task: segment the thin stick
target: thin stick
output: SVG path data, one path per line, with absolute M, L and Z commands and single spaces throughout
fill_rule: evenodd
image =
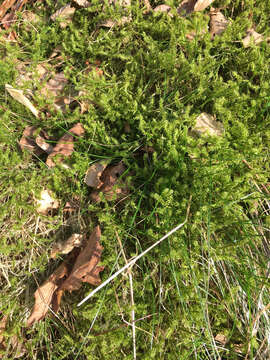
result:
M 158 245 L 164 240 L 177 231 L 185 225 L 188 219 L 189 212 L 191 200 L 191 197 L 190 199 L 187 210 L 186 218 L 184 222 L 178 225 L 170 231 L 155 243 L 132 260 L 123 267 L 116 272 L 110 277 L 95 289 L 89 294 L 76 306 L 80 306 L 89 299 L 96 293 L 105 286 L 109 283 L 120 274 L 133 265 L 142 257 Z
M 132 328 L 133 346 L 133 359 L 136 360 L 136 335 L 135 316 L 135 308 L 133 290 L 133 279 L 131 271 L 131 267 L 128 271 L 129 280 L 130 284 L 130 290 L 131 308 L 132 306 L 131 315 L 131 324 Z M 127 265 L 128 263 L 127 258 L 126 258 L 122 243 L 116 230 L 116 236 L 119 243 L 122 254 L 126 263 Z

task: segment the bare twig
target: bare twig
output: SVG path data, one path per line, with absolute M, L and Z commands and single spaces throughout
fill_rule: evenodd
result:
M 186 224 L 188 219 L 191 201 L 191 196 L 189 202 L 187 209 L 186 217 L 183 223 L 179 224 L 160 239 L 140 254 L 116 272 L 110 277 L 100 285 L 96 288 L 81 301 L 77 306 L 80 306 L 90 298 L 101 289 L 109 283 L 120 274 L 133 265 L 142 257 L 145 255 L 155 247 L 170 236 L 181 228 Z

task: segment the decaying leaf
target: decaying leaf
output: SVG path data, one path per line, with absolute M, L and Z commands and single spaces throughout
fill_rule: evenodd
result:
M 103 193 L 106 200 L 112 200 L 115 198 L 119 199 L 125 197 L 128 193 L 128 189 L 122 180 L 119 179 L 125 170 L 125 165 L 120 161 L 117 165 L 113 165 L 106 167 L 102 174 L 100 178 L 102 185 L 98 189 L 93 191 L 90 196 L 92 200 L 96 202 L 100 202 L 101 198 L 100 197 L 100 193 Z
M 181 16 L 186 16 L 193 12 L 194 11 L 194 7 L 196 3 L 196 0 L 183 0 L 180 4 L 177 9 L 178 14 Z
M 101 187 L 103 184 L 103 182 L 101 180 L 101 176 L 106 167 L 107 167 L 108 163 L 107 161 L 102 161 L 95 163 L 92 165 L 90 167 L 87 171 L 86 175 L 84 180 L 87 185 L 97 189 Z
M 6 83 L 5 88 L 12 97 L 19 102 L 25 106 L 38 118 L 39 116 L 39 112 L 25 95 L 23 95 L 23 92 L 24 91 L 13 88 L 11 85 L 7 84 Z
M 101 281 L 99 274 L 105 268 L 102 266 L 98 266 L 103 248 L 100 244 L 101 231 L 98 225 L 93 231 L 77 258 L 70 274 L 62 284 L 60 287 L 60 290 L 66 290 L 71 291 L 79 289 L 81 286 L 82 282 L 87 282 L 93 285 L 98 285 Z
M 34 307 L 30 316 L 27 321 L 27 328 L 33 324 L 38 321 L 39 321 L 45 317 L 48 311 L 52 301 L 53 296 L 55 292 L 62 280 L 68 273 L 68 266 L 66 261 L 58 267 L 45 283 L 38 288 L 34 294 L 35 298 L 35 302 Z
M 216 341 L 220 343 L 224 346 L 228 341 L 228 339 L 224 334 L 218 333 L 215 337 L 215 341 Z
M 56 21 L 54 20 L 59 19 L 60 21 L 60 26 L 61 28 L 65 28 L 72 20 L 74 13 L 76 9 L 69 4 L 67 5 L 62 7 L 52 15 L 51 15 L 50 19 L 53 21 Z
M 47 157 L 46 164 L 50 167 L 52 167 L 56 165 L 52 159 L 57 155 L 59 155 L 60 159 L 58 160 L 61 162 L 63 161 L 65 157 L 69 157 L 72 153 L 74 149 L 74 136 L 76 137 L 82 136 L 84 133 L 84 129 L 81 123 L 78 123 L 72 127 L 68 132 L 61 137 L 57 144 L 54 148 L 51 154 L 49 154 L 48 159 Z
M 59 205 L 59 201 L 56 199 L 55 198 L 54 194 L 49 190 L 46 189 L 41 191 L 40 197 L 41 198 L 36 200 L 36 211 L 40 214 L 47 215 L 50 210 L 58 209 Z
M 53 149 L 53 147 L 50 143 L 49 145 L 42 136 L 38 135 L 35 140 L 36 143 L 39 147 L 40 148 L 45 152 L 48 154 L 52 153 Z
M 163 5 L 157 5 L 159 6 L 155 7 L 153 11 L 156 12 L 162 12 L 169 13 L 167 14 L 171 17 L 173 17 L 173 14 L 171 12 L 171 7 L 165 4 L 161 4 Z
M 264 36 L 258 33 L 253 29 L 249 29 L 248 31 L 247 29 L 247 34 L 245 38 L 242 40 L 243 44 L 244 47 L 246 48 L 252 45 L 253 42 L 256 45 L 264 41 Z
M 2 4 L 0 6 L 0 21 L 2 18 L 8 10 L 8 9 L 12 7 L 12 5 L 18 0 L 4 0 Z
M 103 248 L 100 244 L 101 231 L 98 225 L 93 231 L 90 237 L 81 249 L 74 248 L 67 258 L 39 288 L 35 291 L 35 303 L 31 314 L 27 321 L 27 325 L 28 327 L 44 318 L 48 312 L 49 308 L 54 312 L 58 311 L 63 293 L 66 290 L 71 291 L 79 289 L 82 282 L 87 282 L 94 285 L 98 285 L 101 282 L 99 274 L 105 267 L 98 266 Z
M 211 8 L 210 11 L 210 32 L 212 40 L 215 36 L 216 35 L 220 35 L 224 32 L 227 27 L 229 23 L 229 19 L 228 21 L 223 14 L 217 9 L 213 8 Z
M 57 254 L 67 254 L 71 252 L 74 248 L 75 247 L 79 247 L 82 245 L 83 235 L 75 233 L 69 237 L 69 238 L 64 241 L 59 241 L 53 244 L 51 251 L 51 258 L 55 258 Z
M 215 1 L 213 0 L 197 0 L 197 1 L 194 7 L 194 11 L 203 11 L 205 9 Z
M 224 131 L 224 128 L 222 123 L 216 121 L 214 117 L 212 115 L 205 113 L 201 113 L 196 119 L 196 123 L 192 130 L 192 133 L 201 136 L 205 134 L 208 134 L 212 136 L 219 136 L 223 135 Z
M 115 26 L 121 26 L 131 21 L 132 19 L 131 15 L 127 15 L 129 16 L 123 16 L 119 21 L 115 21 L 111 19 L 109 19 L 103 22 L 98 26 L 103 27 L 111 28 Z M 128 9 L 126 9 L 130 6 L 131 0 L 109 0 L 108 3 L 111 6 L 120 6 L 123 10 L 123 11 L 127 12 Z M 105 4 L 103 8 L 104 10 L 105 8 Z
M 91 5 L 89 1 L 85 0 L 73 0 L 77 5 L 82 7 L 85 8 L 90 7 Z
M 35 139 L 36 136 L 35 133 L 37 130 L 38 129 L 34 126 L 29 126 L 25 128 L 25 129 L 19 143 L 21 150 L 28 150 L 32 152 L 36 155 L 38 156 L 42 154 L 43 152 L 43 150 L 36 144 Z

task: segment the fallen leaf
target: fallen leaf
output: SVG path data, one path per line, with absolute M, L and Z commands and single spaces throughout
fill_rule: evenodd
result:
M 90 7 L 91 5 L 89 1 L 85 0 L 73 0 L 73 2 L 74 2 L 79 6 L 83 7 L 84 8 Z
M 33 324 L 38 321 L 39 321 L 45 317 L 48 311 L 52 301 L 53 296 L 55 292 L 62 280 L 68 273 L 68 266 L 66 261 L 58 267 L 45 283 L 38 288 L 34 294 L 35 298 L 35 302 L 34 307 L 30 316 L 27 321 L 27 328 Z
M 62 162 L 64 158 L 65 157 L 69 157 L 72 153 L 74 149 L 74 135 L 78 137 L 83 135 L 84 133 L 84 129 L 81 123 L 78 123 L 72 127 L 68 132 L 61 137 L 57 144 L 54 148 L 51 154 L 49 154 L 48 159 L 47 157 L 46 164 L 50 167 L 54 167 L 55 165 L 54 161 L 51 159 L 57 155 L 61 155 L 59 161 Z
M 179 6 L 178 5 L 177 11 L 180 16 L 186 16 L 193 12 L 194 11 L 194 7 L 196 2 L 196 0 L 183 0 Z
M 215 1 L 213 0 L 197 0 L 197 1 L 194 7 L 194 11 L 203 11 L 205 9 Z
M 100 244 L 101 231 L 99 226 L 96 226 L 91 235 L 87 241 L 85 245 L 81 250 L 75 262 L 70 274 L 62 284 L 60 287 L 60 290 L 66 290 L 70 291 L 77 290 L 81 287 L 82 282 L 87 282 L 93 285 L 98 285 L 101 281 L 99 274 L 105 268 L 102 266 L 98 266 L 103 248 Z
M 0 321 L 0 344 L 1 346 L 4 342 L 4 336 L 2 335 L 6 328 L 7 323 L 8 319 L 8 316 L 6 315 L 4 315 Z
M 67 254 L 71 252 L 74 248 L 75 247 L 79 247 L 82 245 L 83 235 L 75 233 L 74 233 L 67 239 L 63 242 L 64 241 L 59 241 L 53 244 L 50 257 L 54 259 L 55 258 L 57 254 Z
M 53 21 L 56 21 L 54 20 L 59 19 L 60 21 L 60 26 L 61 28 L 65 28 L 72 20 L 74 13 L 76 9 L 69 4 L 67 5 L 62 7 L 52 15 L 51 15 L 50 19 Z
M 125 165 L 120 161 L 117 165 L 113 165 L 106 167 L 102 174 L 100 178 L 102 185 L 98 189 L 93 191 L 90 196 L 93 201 L 97 202 L 101 202 L 100 193 L 103 193 L 106 200 L 113 200 L 114 198 L 119 199 L 125 197 L 128 193 L 128 189 L 122 180 L 119 179 L 125 170 Z
M 39 147 L 40 148 L 45 152 L 48 154 L 52 153 L 54 148 L 53 147 L 50 143 L 49 145 L 42 136 L 38 135 L 35 140 L 36 143 Z
M 13 5 L 17 0 L 4 0 L 2 4 L 0 6 L 0 21 L 2 18 L 6 13 Z
M 131 21 L 132 19 L 131 15 L 127 16 L 123 16 L 119 21 L 114 21 L 111 19 L 109 19 L 99 24 L 100 27 L 104 27 L 111 28 L 117 25 L 118 26 L 124 25 L 125 24 Z M 114 7 L 119 6 L 125 11 L 129 10 L 127 9 L 130 5 L 131 4 L 131 0 L 109 0 L 108 3 L 109 5 L 114 6 Z M 104 4 L 103 10 L 105 11 L 105 6 Z
M 156 12 L 164 12 L 169 13 L 167 14 L 171 17 L 173 17 L 173 14 L 171 12 L 171 7 L 165 4 L 161 4 L 163 5 L 157 5 L 159 6 L 155 7 L 153 11 Z
M 215 337 L 215 341 L 216 341 L 220 343 L 224 346 L 228 341 L 228 338 L 223 334 L 218 333 Z
M 101 176 L 106 167 L 107 167 L 108 163 L 107 161 L 102 161 L 95 163 L 92 165 L 90 167 L 87 171 L 86 175 L 84 180 L 87 185 L 98 189 L 100 187 L 104 184 L 103 183 L 101 180 Z
M 210 32 L 212 40 L 215 36 L 216 35 L 220 35 L 224 32 L 227 27 L 229 23 L 229 19 L 228 21 L 223 14 L 217 9 L 213 8 L 211 8 L 210 11 Z
M 19 102 L 28 108 L 37 118 L 39 117 L 39 113 L 38 111 L 33 105 L 27 97 L 23 95 L 23 91 L 14 88 L 10 85 L 9 84 L 5 84 L 5 88 L 12 97 Z
M 22 138 L 21 138 L 19 143 L 21 150 L 28 150 L 32 152 L 36 155 L 38 156 L 42 154 L 43 152 L 43 150 L 36 144 L 35 139 L 35 133 L 37 130 L 38 129 L 34 126 L 27 126 L 23 132 Z
M 53 193 L 49 190 L 46 189 L 41 191 L 40 197 L 41 198 L 36 200 L 36 211 L 40 214 L 47 215 L 50 210 L 58 209 L 59 205 L 59 201 L 55 199 L 55 197 Z
M 205 134 L 208 134 L 212 136 L 219 136 L 223 135 L 224 131 L 224 127 L 222 123 L 216 121 L 214 117 L 212 115 L 205 113 L 201 113 L 196 119 L 196 123 L 192 130 L 192 133 L 197 134 L 195 135 L 201 136 Z
M 248 31 L 247 29 L 247 34 L 245 38 L 242 40 L 243 44 L 244 47 L 246 48 L 250 46 L 254 43 L 256 45 L 264 41 L 264 36 L 258 33 L 253 29 L 249 29 Z

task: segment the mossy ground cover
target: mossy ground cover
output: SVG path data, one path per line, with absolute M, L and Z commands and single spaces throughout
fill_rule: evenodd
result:
M 90 292 L 90 285 L 84 284 L 80 290 L 64 296 L 60 312 L 26 329 L 24 325 L 34 303 L 33 292 L 52 272 L 61 260 L 49 260 L 50 248 L 56 238 L 64 238 L 72 232 L 90 233 L 97 224 L 101 225 L 103 251 L 101 264 L 106 267 L 101 276 L 103 280 L 125 264 L 117 239 L 118 234 L 128 259 L 138 254 L 184 220 L 189 200 L 192 195 L 189 218 L 185 226 L 132 267 L 134 306 L 136 323 L 136 353 L 138 359 L 269 359 L 270 325 L 268 311 L 269 297 L 269 241 L 270 219 L 269 193 L 270 91 L 270 48 L 267 42 L 244 48 L 242 42 L 248 28 L 256 24 L 256 31 L 269 37 L 269 1 L 216 1 L 214 5 L 221 8 L 230 23 L 225 32 L 212 40 L 208 32 L 189 41 L 185 35 L 193 29 L 199 34 L 209 21 L 206 11 L 194 13 L 185 18 L 158 13 L 144 14 L 139 2 L 134 2 L 131 9 L 132 21 L 123 26 L 110 29 L 97 27 L 103 20 L 122 18 L 121 9 L 104 9 L 100 1 L 94 1 L 89 9 L 77 9 L 71 23 L 65 28 L 48 19 L 56 10 L 55 1 L 47 1 L 29 4 L 25 7 L 39 15 L 39 21 L 32 26 L 20 17 L 13 27 L 19 37 L 16 43 L 7 42 L 0 34 L 0 106 L 1 252 L 1 315 L 7 315 L 9 320 L 5 332 L 6 344 L 15 333 L 27 348 L 24 359 L 133 359 L 133 345 L 131 322 L 130 282 L 127 275 L 121 275 L 81 307 L 76 304 Z M 58 111 L 46 112 L 46 98 L 34 97 L 35 104 L 42 114 L 39 119 L 4 92 L 6 83 L 16 86 L 17 71 L 16 60 L 24 62 L 34 69 L 37 64 L 47 62 L 52 51 L 61 45 L 62 69 L 74 89 L 83 90 L 95 105 L 82 115 L 79 107 L 62 112 Z M 50 135 L 59 138 L 78 121 L 84 125 L 85 135 L 77 141 L 67 169 L 59 166 L 49 170 L 43 159 L 19 149 L 18 143 L 26 126 L 33 125 L 47 130 Z M 90 192 L 84 181 L 84 175 L 90 164 L 101 159 L 125 162 L 130 193 L 125 201 L 92 203 L 89 196 Z M 189 132 L 201 112 L 213 114 L 224 125 L 225 135 L 218 137 L 193 138 Z M 61 202 L 60 210 L 50 216 L 38 215 L 34 200 L 43 188 L 51 189 Z M 104 76 L 81 77 L 86 62 L 92 63 L 99 61 Z M 80 206 L 68 219 L 63 211 L 66 201 L 79 198 Z M 2 351 L 4 360 L 13 358 L 8 347 Z M 154 153 L 137 151 L 146 146 L 153 147 Z M 162 3 L 157 1 L 150 1 L 153 7 Z M 58 7 L 69 2 L 61 0 Z M 171 0 L 170 5 L 179 5 Z

